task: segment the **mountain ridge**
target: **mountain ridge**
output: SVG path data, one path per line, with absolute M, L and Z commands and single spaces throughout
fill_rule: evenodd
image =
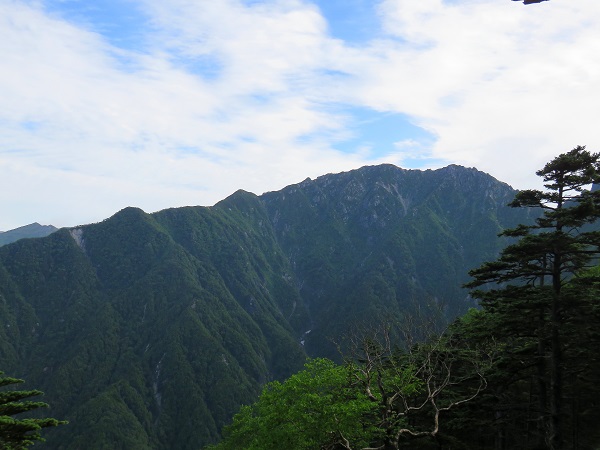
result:
M 311 286 L 311 280 L 303 284 L 307 304 L 319 311 L 322 298 L 335 299 L 342 309 L 345 300 L 332 291 L 345 285 L 344 292 L 360 292 L 366 300 L 372 297 L 359 289 L 356 275 L 340 273 L 333 269 L 344 259 L 346 268 L 350 261 L 360 277 L 368 278 L 371 269 L 378 272 L 390 264 L 403 269 L 391 269 L 390 277 L 396 279 L 396 286 L 387 286 L 391 303 L 397 291 L 404 290 L 416 299 L 418 295 L 435 298 L 448 297 L 448 287 L 439 285 L 434 288 L 436 277 L 423 275 L 439 269 L 433 262 L 447 254 L 446 266 L 456 266 L 451 305 L 436 305 L 450 310 L 447 315 L 456 316 L 474 304 L 459 301 L 467 295 L 460 286 L 467 280 L 467 272 L 485 260 L 495 257 L 500 245 L 496 235 L 504 228 L 515 225 L 519 216 L 527 220 L 528 216 L 506 207 L 516 191 L 483 172 L 456 165 L 441 169 L 422 171 L 401 169 L 391 165 L 367 167 L 292 185 L 276 192 L 263 194 L 261 198 L 271 212 L 271 218 L 283 249 L 297 266 L 297 273 L 302 280 L 312 273 L 320 274 L 312 279 L 319 288 Z M 306 345 L 310 350 L 311 340 L 320 339 L 316 353 L 322 354 L 325 337 L 313 330 Z M 465 199 L 465 192 L 483 192 L 482 198 L 470 205 Z M 418 251 L 417 246 L 432 247 L 425 242 L 436 243 L 436 251 L 426 257 Z M 477 239 L 477 245 L 471 245 L 473 236 L 481 233 L 484 229 L 488 240 Z M 330 246 L 330 255 L 318 254 L 325 246 Z M 306 230 L 299 236 L 292 235 L 288 230 Z M 331 292 L 318 291 L 323 286 L 333 287 Z M 334 356 L 334 348 L 330 345 L 326 355 Z M 359 301 L 368 312 L 367 300 Z M 460 187 L 463 197 L 453 195 Z M 324 195 L 326 188 L 333 192 L 332 196 Z M 290 223 L 282 223 L 282 216 L 289 218 Z M 351 242 L 351 246 L 336 245 L 342 242 Z M 377 180 L 370 182 L 372 174 L 377 174 Z M 395 317 L 400 312 L 395 304 Z M 331 322 L 331 318 L 323 319 L 323 323 Z M 418 279 L 421 283 L 414 283 L 410 279 Z M 373 251 L 379 258 L 373 258 Z
M 504 228 L 531 219 L 528 212 L 505 207 L 516 191 L 489 175 L 459 166 L 427 171 L 409 170 L 386 164 L 326 175 L 260 195 L 239 190 L 211 207 L 194 206 L 168 209 L 150 214 L 130 206 L 99 223 L 64 229 L 42 239 L 22 240 L 0 248 L 0 313 L 6 325 L 0 328 L 0 359 L 6 363 L 1 369 L 44 391 L 56 417 L 68 419 L 71 425 L 50 431 L 43 448 L 76 449 L 92 441 L 111 448 L 199 448 L 218 439 L 221 428 L 241 404 L 253 401 L 266 381 L 285 378 L 301 368 L 307 355 L 339 357 L 335 344 L 357 325 L 382 320 L 399 321 L 422 310 L 446 323 L 474 304 L 461 287 L 469 269 L 496 255 L 503 243 L 495 235 Z
M 59 229 L 51 225 L 41 225 L 36 222 L 3 232 L 0 230 L 0 246 L 14 242 L 20 239 L 44 237 L 58 230 Z

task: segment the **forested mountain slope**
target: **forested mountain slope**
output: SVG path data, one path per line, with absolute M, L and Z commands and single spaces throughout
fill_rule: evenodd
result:
M 381 165 L 336 175 L 328 175 L 261 196 L 266 206 L 279 243 L 292 265 L 300 286 L 300 294 L 309 308 L 311 321 L 306 344 L 310 354 L 334 357 L 329 337 L 344 333 L 355 324 L 367 321 L 393 320 L 421 309 L 421 314 L 440 315 L 446 319 L 455 317 L 474 305 L 461 285 L 468 279 L 467 271 L 495 257 L 504 242 L 496 237 L 502 229 L 530 220 L 525 212 L 506 207 L 516 193 L 510 187 L 479 171 L 454 165 L 434 171 L 403 170 L 391 165 Z
M 0 232 L 0 246 L 8 244 L 24 238 L 31 238 L 44 237 L 56 231 L 58 229 L 51 225 L 40 225 L 38 222 L 27 225 L 11 230 Z
M 23 240 L 0 248 L 0 370 L 44 391 L 54 417 L 70 420 L 70 424 L 46 433 L 49 442 L 39 448 L 73 449 L 82 448 L 140 449 L 147 448 L 197 449 L 217 439 L 221 428 L 242 403 L 251 403 L 266 380 L 285 377 L 302 367 L 306 354 L 334 356 L 333 340 L 355 326 L 375 320 L 396 320 L 417 310 L 441 314 L 440 320 L 449 320 L 473 305 L 461 287 L 468 270 L 495 256 L 503 242 L 495 236 L 501 230 L 529 220 L 525 212 L 505 207 L 516 191 L 483 173 L 455 165 L 433 171 L 404 170 L 386 164 L 333 175 L 327 175 L 260 196 L 240 191 L 212 207 L 177 208 L 149 214 L 131 207 L 100 223 L 59 231 L 43 239 Z

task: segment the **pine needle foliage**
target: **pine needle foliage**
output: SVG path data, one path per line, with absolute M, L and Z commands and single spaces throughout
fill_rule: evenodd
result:
M 19 450 L 24 449 L 38 441 L 43 441 L 41 434 L 42 428 L 53 427 L 67 422 L 52 418 L 16 418 L 17 415 L 50 406 L 45 402 L 26 400 L 32 397 L 38 396 L 44 394 L 38 390 L 0 390 L 0 449 L 5 450 Z M 4 377 L 2 372 L 0 372 L 0 388 L 13 387 L 13 385 L 23 383 L 25 380 L 9 377 Z

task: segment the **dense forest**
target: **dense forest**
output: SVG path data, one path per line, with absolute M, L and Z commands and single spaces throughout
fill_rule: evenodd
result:
M 519 192 L 479 171 L 454 165 L 434 171 L 403 170 L 386 164 L 322 177 L 259 196 L 240 191 L 214 206 L 171 209 L 152 214 L 130 207 L 101 223 L 60 230 L 45 238 L 21 240 L 0 248 L 0 354 L 5 374 L 25 379 L 24 392 L 42 389 L 51 408 L 43 413 L 70 422 L 43 432 L 48 441 L 35 448 L 196 449 L 215 444 L 217 449 L 248 449 L 547 448 L 594 448 L 600 441 L 595 428 L 599 369 L 595 354 L 600 274 L 595 266 L 600 237 L 593 224 L 600 213 L 600 191 L 587 189 L 599 180 L 598 156 L 579 147 L 549 162 L 540 172 L 547 190 Z
M 224 441 L 212 449 L 351 449 L 388 450 L 403 448 L 494 449 L 593 449 L 600 443 L 598 403 L 600 399 L 599 361 L 597 357 L 600 289 L 600 267 L 596 266 L 600 250 L 600 232 L 588 227 L 600 217 L 600 192 L 588 188 L 600 180 L 600 154 L 592 154 L 579 147 L 548 162 L 537 174 L 543 178 L 546 191 L 530 190 L 518 192 L 510 207 L 537 208 L 544 212 L 531 224 L 504 230 L 501 235 L 517 239 L 503 250 L 498 258 L 470 271 L 472 295 L 480 300 L 481 309 L 473 310 L 456 320 L 442 335 L 432 333 L 420 342 L 413 340 L 415 323 L 385 324 L 351 335 L 352 346 L 341 365 L 325 359 L 312 359 L 301 372 L 282 382 L 268 383 L 257 402 L 243 407 L 226 429 Z M 398 326 L 408 338 L 400 345 L 392 341 L 389 330 Z

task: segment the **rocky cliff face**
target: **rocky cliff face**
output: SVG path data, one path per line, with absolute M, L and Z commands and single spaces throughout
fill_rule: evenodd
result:
M 463 313 L 473 304 L 461 286 L 469 270 L 494 257 L 505 243 L 496 236 L 501 230 L 529 220 L 527 212 L 506 208 L 516 192 L 512 188 L 479 171 L 458 166 L 451 166 L 435 171 L 404 170 L 390 165 L 363 168 L 342 174 L 328 175 L 261 196 L 273 225 L 279 243 L 292 265 L 299 284 L 300 294 L 309 309 L 311 322 L 305 326 L 312 331 L 305 341 L 308 353 L 335 356 L 330 338 L 344 333 L 361 322 L 400 317 L 426 309 L 429 315 L 438 315 L 443 322 Z
M 70 420 L 70 425 L 48 432 L 46 448 L 77 449 L 94 442 L 100 448 L 198 448 L 217 439 L 220 429 L 242 403 L 252 402 L 266 380 L 285 377 L 301 367 L 306 355 L 338 357 L 333 343 L 353 328 L 383 320 L 395 323 L 415 314 L 444 324 L 473 304 L 461 287 L 470 269 L 495 256 L 503 243 L 495 235 L 504 228 L 529 220 L 525 212 L 506 208 L 515 191 L 482 172 L 457 166 L 431 171 L 404 170 L 387 164 L 322 177 L 259 196 L 241 191 L 211 207 L 173 208 L 150 215 L 131 207 L 100 223 L 58 232 L 39 240 L 23 240 L 0 248 L 0 357 L 5 373 L 27 379 L 29 385 L 44 390 L 54 416 Z

